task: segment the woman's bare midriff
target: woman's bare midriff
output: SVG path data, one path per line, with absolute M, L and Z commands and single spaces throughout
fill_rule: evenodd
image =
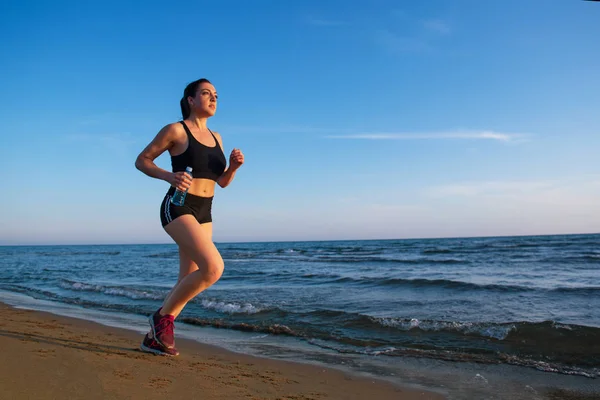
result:
M 189 188 L 188 193 L 198 196 L 203 197 L 213 197 L 215 192 L 215 186 L 216 182 L 212 180 L 208 179 L 198 178 L 194 178 L 191 185 Z

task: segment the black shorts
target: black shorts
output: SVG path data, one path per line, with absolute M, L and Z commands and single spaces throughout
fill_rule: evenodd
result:
M 171 203 L 171 198 L 175 192 L 175 188 L 171 187 L 165 196 L 160 208 L 160 217 L 163 228 L 168 224 L 178 217 L 187 214 L 193 215 L 200 224 L 205 223 L 212 222 L 212 216 L 211 214 L 213 197 L 202 197 L 187 193 L 183 206 L 177 206 Z

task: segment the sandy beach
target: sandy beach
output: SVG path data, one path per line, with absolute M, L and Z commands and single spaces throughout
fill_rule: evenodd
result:
M 0 303 L 0 312 L 3 317 L 0 323 L 0 351 L 5 362 L 0 363 L 0 399 L 162 399 L 166 398 L 183 399 L 373 399 L 444 399 L 439 394 L 395 386 L 387 382 L 349 375 L 342 372 L 317 366 L 248 356 L 188 340 L 179 340 L 177 344 L 182 355 L 175 357 L 165 357 L 143 353 L 138 349 L 141 338 L 136 332 L 106 326 L 87 321 L 34 311 L 17 309 Z

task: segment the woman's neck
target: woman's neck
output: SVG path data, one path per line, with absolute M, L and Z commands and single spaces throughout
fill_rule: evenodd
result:
M 207 128 L 207 118 L 205 117 L 199 117 L 194 115 L 190 115 L 188 119 L 188 121 L 195 126 L 200 130 L 206 130 Z

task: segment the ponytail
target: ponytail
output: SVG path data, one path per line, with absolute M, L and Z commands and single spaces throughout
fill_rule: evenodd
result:
M 182 119 L 184 119 L 184 120 L 189 117 L 191 110 L 190 111 L 190 106 L 187 99 L 187 96 L 184 96 L 180 101 L 181 112 L 182 114 Z

